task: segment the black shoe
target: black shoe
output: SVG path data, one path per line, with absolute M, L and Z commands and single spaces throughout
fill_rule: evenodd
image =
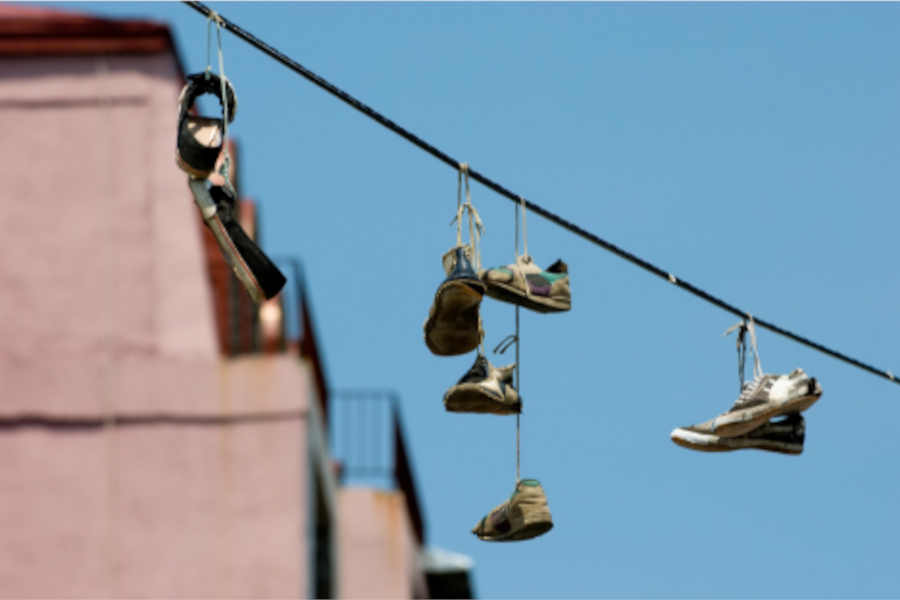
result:
M 221 186 L 214 186 L 208 189 L 202 180 L 190 178 L 189 184 L 206 225 L 212 232 L 226 261 L 256 304 L 273 297 L 284 287 L 286 279 L 280 271 L 244 231 L 234 217 L 235 198 L 227 189 Z
M 671 439 L 678 445 L 695 450 L 711 452 L 729 451 L 741 449 L 757 449 L 795 455 L 802 453 L 805 437 L 805 421 L 800 413 L 792 413 L 779 420 L 768 422 L 747 433 L 736 437 L 726 438 L 712 434 L 698 432 L 684 428 L 677 428 L 671 434 Z
M 176 152 L 176 165 L 194 178 L 206 179 L 212 171 L 224 144 L 224 118 L 214 118 L 188 114 L 195 100 L 201 95 L 212 94 L 218 98 L 224 114 L 225 102 L 222 97 L 222 83 L 218 76 L 209 72 L 188 75 L 186 84 L 179 97 L 178 130 Z M 230 82 L 226 78 L 227 114 L 229 123 L 233 121 L 237 104 L 234 90 Z

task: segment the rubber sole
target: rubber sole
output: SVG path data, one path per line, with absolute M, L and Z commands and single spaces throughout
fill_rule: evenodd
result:
M 774 404 L 770 403 L 752 407 L 723 415 L 716 419 L 715 434 L 711 434 L 724 438 L 733 438 L 750 432 L 775 417 L 795 412 L 803 412 L 818 400 L 821 394 L 802 396 L 781 404 Z
M 444 404 L 447 411 L 465 413 L 484 413 L 502 415 L 521 413 L 521 401 L 514 404 L 505 403 L 503 400 L 486 393 L 478 384 L 469 383 L 455 385 L 444 397 Z
M 481 341 L 478 310 L 483 295 L 481 282 L 477 280 L 471 283 L 466 280 L 453 280 L 443 283 L 437 290 L 432 308 L 424 327 L 426 345 L 432 353 L 441 356 L 446 356 L 463 354 L 475 349 Z M 476 281 L 479 287 L 475 286 Z
M 714 435 L 694 432 L 679 428 L 672 432 L 670 436 L 673 442 L 679 446 L 693 450 L 707 452 L 725 452 L 743 449 L 753 449 L 776 452 L 791 455 L 800 455 L 803 451 L 803 444 L 742 437 L 730 438 L 724 438 Z
M 545 297 L 529 295 L 522 290 L 512 285 L 496 282 L 486 281 L 486 294 L 491 297 L 498 300 L 518 305 L 541 313 L 564 312 L 571 309 L 571 301 L 566 302 L 559 300 L 555 300 L 551 297 Z
M 478 536 L 480 540 L 492 542 L 503 542 L 522 541 L 540 536 L 552 529 L 553 525 L 551 516 L 549 510 L 544 509 L 526 517 L 523 525 L 503 535 L 490 537 L 486 536 Z

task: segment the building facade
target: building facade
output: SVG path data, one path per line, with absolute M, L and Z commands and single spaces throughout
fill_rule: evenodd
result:
M 174 165 L 175 106 L 185 76 L 168 27 L 156 23 L 100 19 L 31 6 L 0 5 L 0 122 L 3 132 L 2 157 L 0 295 L 0 504 L 0 597 L 425 597 L 447 593 L 429 582 L 421 515 L 401 426 L 396 420 L 391 485 L 381 489 L 344 486 L 330 448 L 330 394 L 299 262 L 280 260 L 289 282 L 280 297 L 257 308 L 228 269 L 195 209 L 183 174 Z M 240 221 L 255 236 L 257 213 L 253 202 L 241 200 Z

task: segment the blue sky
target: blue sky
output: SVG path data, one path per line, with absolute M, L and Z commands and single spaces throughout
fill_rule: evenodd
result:
M 514 419 L 444 413 L 441 396 L 470 366 L 475 356 L 433 357 L 422 342 L 422 325 L 441 275 L 440 256 L 452 245 L 457 173 L 233 37 L 225 33 L 226 72 L 237 88 L 240 106 L 232 132 L 241 144 L 243 190 L 261 203 L 263 245 L 273 254 L 297 254 L 305 264 L 331 381 L 335 387 L 391 387 L 400 392 L 431 543 L 474 557 L 476 592 L 483 597 L 890 597 L 900 595 L 897 559 L 900 435 L 900 387 L 760 329 L 759 342 L 764 370 L 785 373 L 799 366 L 820 380 L 825 394 L 808 412 L 805 454 L 793 457 L 750 451 L 707 456 L 675 446 L 668 438 L 671 428 L 704 420 L 729 408 L 737 393 L 734 340 L 721 335 L 736 319 L 535 216 L 528 217 L 529 250 L 544 267 L 560 257 L 570 265 L 574 310 L 566 314 L 522 313 L 522 474 L 543 481 L 556 527 L 541 539 L 515 544 L 486 544 L 468 533 L 478 519 L 510 493 L 514 482 Z M 228 18 L 460 160 L 524 196 L 754 314 L 883 368 L 899 371 L 897 176 L 900 157 L 899 4 L 826 4 L 212 3 Z M 172 25 L 188 72 L 204 69 L 206 24 L 201 15 L 176 3 L 67 5 L 96 14 L 150 18 Z M 472 199 L 485 221 L 484 262 L 495 266 L 513 261 L 513 204 L 474 183 Z M 513 308 L 486 298 L 482 310 L 489 349 L 513 329 Z

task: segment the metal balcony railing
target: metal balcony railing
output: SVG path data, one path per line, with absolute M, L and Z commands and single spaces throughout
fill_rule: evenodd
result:
M 395 489 L 403 492 L 409 516 L 419 544 L 424 544 L 425 535 L 424 522 L 401 417 L 398 394 L 389 390 L 336 390 L 331 393 L 333 413 L 330 425 L 330 435 L 333 457 L 338 462 L 340 482 L 344 485 L 359 485 L 385 489 Z

